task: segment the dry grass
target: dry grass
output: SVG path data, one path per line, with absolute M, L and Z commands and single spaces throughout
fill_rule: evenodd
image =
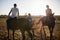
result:
M 4 34 L 6 31 L 6 35 L 7 35 L 6 22 L 6 18 L 0 18 L 0 35 L 5 35 Z M 53 35 L 54 35 L 55 40 L 60 40 L 60 20 L 59 22 L 58 20 L 55 26 Z M 35 30 L 35 35 L 36 35 L 40 37 L 39 34 L 40 36 L 40 32 L 42 25 L 41 27 L 41 23 L 37 25 L 36 24 L 40 18 L 33 18 L 34 22 L 35 20 L 33 28 L 35 28 L 34 32 Z M 48 37 L 49 37 L 49 31 L 47 26 L 46 25 L 45 30 Z M 17 38 L 19 37 L 17 33 L 19 33 L 20 32 L 15 31 L 17 32 L 15 35 L 16 39 Z M 10 34 L 11 35 L 12 37 L 12 34 Z M 57 24 L 58 22 L 59 24 Z M 9 32 L 11 33 L 11 31 Z M 2 36 L 2 37 L 3 37 L 4 36 Z

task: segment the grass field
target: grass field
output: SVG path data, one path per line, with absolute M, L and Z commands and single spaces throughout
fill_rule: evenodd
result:
M 3 39 L 5 32 L 7 37 L 7 32 L 8 34 L 7 29 L 6 22 L 7 18 L 0 18 L 0 37 L 1 39 L 2 37 Z M 54 34 L 54 40 L 60 40 L 60 21 L 57 20 L 56 23 L 54 30 L 53 36 Z M 40 38 L 41 33 L 40 35 L 41 23 L 37 25 L 36 26 L 37 21 L 38 23 L 39 17 L 33 17 L 34 22 L 35 20 L 33 28 L 35 28 L 34 32 L 35 30 L 35 35 L 39 36 L 36 38 Z M 15 34 L 15 38 L 17 38 L 17 40 L 18 40 L 19 36 L 20 37 L 22 36 L 18 34 L 21 34 L 19 30 L 16 30 Z M 45 28 L 44 26 L 46 33 L 46 35 L 49 39 L 49 30 L 47 26 Z M 12 35 L 12 31 L 10 29 L 10 36 L 13 36 Z M 13 37 L 11 37 L 11 38 L 12 38 Z M 41 40 L 42 39 L 40 39 L 40 40 Z

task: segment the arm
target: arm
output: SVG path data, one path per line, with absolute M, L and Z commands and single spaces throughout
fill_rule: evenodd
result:
M 52 10 L 50 8 L 50 13 L 52 13 Z
M 45 11 L 46 13 L 46 17 L 48 14 L 47 13 L 47 9 Z
M 19 9 L 18 11 L 18 15 L 17 15 L 19 18 Z
M 11 9 L 8 15 L 9 17 L 12 11 Z
M 18 12 L 18 18 L 19 16 L 19 10 Z

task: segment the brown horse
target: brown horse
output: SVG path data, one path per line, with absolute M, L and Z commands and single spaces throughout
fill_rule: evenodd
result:
M 8 39 L 9 37 L 9 29 L 13 30 L 13 40 L 14 40 L 14 34 L 15 30 L 20 29 L 22 34 L 22 38 L 23 36 L 22 40 L 25 40 L 25 36 L 24 32 L 27 31 L 28 32 L 31 39 L 32 40 L 33 38 L 33 34 L 29 31 L 33 29 L 32 28 L 33 24 L 30 22 L 28 22 L 30 21 L 25 18 L 18 18 L 20 19 L 15 19 L 9 20 L 11 19 L 7 20 L 7 24 L 8 34 Z M 33 31 L 32 30 L 32 32 L 33 32 Z
M 44 29 L 44 26 L 48 26 L 50 33 L 50 40 L 52 40 L 53 36 L 54 35 L 52 35 L 55 24 L 55 21 L 54 14 L 50 14 L 52 15 L 42 17 L 39 21 L 40 22 L 41 20 L 43 28 Z M 44 32 L 45 32 L 46 31 L 44 31 Z M 46 34 L 45 33 L 45 35 L 46 35 Z

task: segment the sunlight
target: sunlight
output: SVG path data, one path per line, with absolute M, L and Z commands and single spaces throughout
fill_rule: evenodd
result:
M 0 8 L 1 12 L 0 10 L 0 15 L 6 15 L 4 14 L 8 15 L 9 12 L 13 6 L 14 3 L 18 4 L 17 5 L 18 10 L 19 8 L 20 15 L 25 15 L 25 13 L 28 13 L 26 14 L 31 13 L 31 15 L 37 15 L 35 16 L 41 15 L 45 15 L 46 13 L 45 14 L 46 7 L 44 6 L 49 5 L 52 10 L 55 14 L 56 15 L 60 15 L 59 13 L 60 13 L 59 9 L 60 10 L 59 6 L 60 8 L 59 2 L 60 4 L 59 0 L 54 1 L 56 0 L 11 0 L 13 1 L 9 0 L 4 1 L 6 0 L 2 0 L 2 3 L 0 0 L 0 5 L 1 3 Z
M 34 1 L 31 5 L 31 14 L 34 15 L 44 15 L 45 17 L 45 11 L 46 7 L 45 6 L 47 5 L 47 1 L 41 0 L 38 0 Z
M 25 8 L 22 8 L 20 7 L 18 8 L 22 10 L 20 11 L 22 14 L 20 15 L 24 15 L 25 12 L 26 14 L 27 11 L 27 15 L 29 13 L 31 13 L 31 15 L 45 15 L 45 11 L 46 7 L 45 7 L 47 2 L 43 0 L 32 0 L 32 2 L 28 2 L 30 3 L 27 2 L 26 5 L 25 3 L 23 7 Z M 24 13 L 23 13 L 23 10 L 24 12 Z M 24 9 L 25 9 L 26 10 L 24 10 Z

